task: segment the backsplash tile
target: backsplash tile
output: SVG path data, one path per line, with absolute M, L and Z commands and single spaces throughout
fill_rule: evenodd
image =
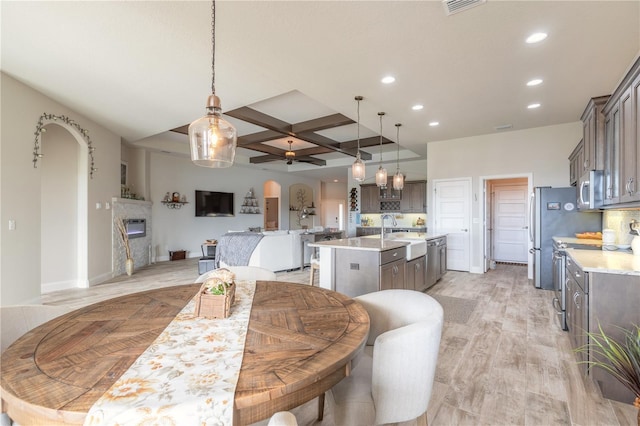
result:
M 629 224 L 633 218 L 640 221 L 640 210 L 615 210 L 617 211 L 606 210 L 603 215 L 603 229 L 613 229 L 616 233 L 616 244 L 630 244 L 633 237 L 629 232 L 630 231 Z

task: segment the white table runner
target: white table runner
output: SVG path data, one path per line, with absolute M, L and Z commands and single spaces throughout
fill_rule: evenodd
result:
M 84 422 L 84 426 L 124 425 L 233 425 L 234 394 L 242 361 L 247 330 L 255 288 L 255 281 L 237 281 L 236 297 L 229 319 L 210 319 L 194 317 L 194 300 L 190 301 L 176 317 L 149 347 L 134 363 L 91 408 Z

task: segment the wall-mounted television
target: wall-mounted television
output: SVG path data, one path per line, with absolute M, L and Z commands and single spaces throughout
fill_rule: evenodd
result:
M 195 190 L 195 217 L 202 217 L 234 216 L 234 193 Z

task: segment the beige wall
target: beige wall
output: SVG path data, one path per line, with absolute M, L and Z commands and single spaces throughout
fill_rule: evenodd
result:
M 533 179 L 533 186 L 545 186 L 564 187 L 569 186 L 569 166 L 568 157 L 582 136 L 582 122 L 574 122 L 559 125 L 444 141 L 428 143 L 428 220 L 430 232 L 433 228 L 432 213 L 432 180 L 441 179 L 468 177 L 472 178 L 471 271 L 483 272 L 483 216 L 481 187 L 480 182 L 482 178 L 509 177 L 531 175 Z
M 85 174 L 78 179 L 86 179 L 88 187 L 88 277 L 90 282 L 100 282 L 111 277 L 111 212 L 104 209 L 96 209 L 96 202 L 103 204 L 119 193 L 120 138 L 87 118 L 2 73 L 0 74 L 2 123 L 1 136 L 0 192 L 2 197 L 0 205 L 0 305 L 6 305 L 38 301 L 41 288 L 41 266 L 40 246 L 42 238 L 47 238 L 46 231 L 41 229 L 41 207 L 56 209 L 56 204 L 42 206 L 40 197 L 41 189 L 42 169 L 33 167 L 32 158 L 34 135 L 37 122 L 43 112 L 69 116 L 88 131 L 95 148 L 95 166 L 99 169 L 92 180 Z M 8 220 L 15 220 L 16 230 L 8 231 Z M 47 161 L 46 157 L 40 161 Z
M 269 171 L 250 166 L 235 165 L 224 169 L 213 169 L 195 166 L 188 157 L 158 153 L 150 153 L 150 159 L 152 215 L 153 219 L 153 255 L 156 260 L 168 260 L 168 250 L 187 249 L 189 257 L 199 257 L 201 253 L 200 245 L 206 239 L 216 239 L 230 230 L 245 231 L 250 227 L 263 227 L 263 214 L 238 214 L 244 197 L 251 187 L 255 195 L 262 213 L 264 211 L 264 182 L 273 181 L 281 186 L 280 203 L 280 229 L 291 229 L 290 220 L 296 217 L 289 212 L 290 198 L 290 186 L 301 183 L 311 188 L 315 205 L 319 204 L 320 181 L 289 174 Z M 195 190 L 234 192 L 235 217 L 195 217 L 195 207 L 194 202 Z M 159 203 L 167 191 L 185 194 L 189 203 L 179 210 L 172 210 Z

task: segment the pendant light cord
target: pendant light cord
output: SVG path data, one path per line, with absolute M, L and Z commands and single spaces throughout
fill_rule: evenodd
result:
M 362 98 L 363 97 L 356 97 L 357 103 L 357 119 L 358 123 L 357 128 L 357 152 L 359 155 L 360 151 L 360 124 L 359 126 L 360 120 L 360 102 Z
M 211 19 L 212 25 L 211 29 L 212 47 L 212 62 L 211 64 L 212 70 L 211 93 L 215 95 L 215 21 L 216 17 L 215 12 L 215 0 L 213 0 L 211 7 Z
M 380 166 L 381 168 L 382 160 L 382 147 L 383 143 L 382 128 L 382 117 L 386 114 L 383 112 L 379 112 L 378 114 L 380 118 L 380 147 L 379 151 L 380 159 Z
M 396 137 L 397 143 L 397 172 L 399 172 L 399 150 L 400 146 L 399 141 L 399 131 L 401 124 L 399 123 L 396 124 L 397 132 L 397 139 Z

